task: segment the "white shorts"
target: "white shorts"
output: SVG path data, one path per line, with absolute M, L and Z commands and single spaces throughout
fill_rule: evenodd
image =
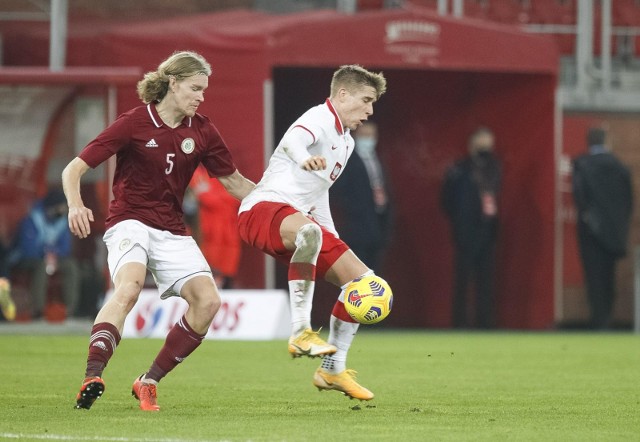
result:
M 108 264 L 112 280 L 114 280 L 121 267 L 125 264 L 133 262 L 140 263 L 146 266 L 153 276 L 162 299 L 172 296 L 180 296 L 180 292 L 184 284 L 193 277 L 203 275 L 212 278 L 211 269 L 193 238 L 189 236 L 181 236 L 149 227 L 136 220 L 126 220 L 118 223 L 107 230 L 103 237 L 108 250 Z

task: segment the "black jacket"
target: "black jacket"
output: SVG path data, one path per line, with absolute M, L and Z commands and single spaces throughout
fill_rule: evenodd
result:
M 493 153 L 480 158 L 469 157 L 459 161 L 447 170 L 440 195 L 441 206 L 450 219 L 452 226 L 454 239 L 459 246 L 474 244 L 479 238 L 497 234 L 497 217 L 486 217 L 483 213 L 481 195 L 482 191 L 492 193 L 497 201 L 500 190 L 501 180 L 501 166 L 499 161 Z
M 578 222 L 582 223 L 606 250 L 618 256 L 626 255 L 627 242 L 632 210 L 632 187 L 630 171 L 613 154 L 606 152 L 595 154 L 584 154 L 575 159 L 573 165 L 573 192 L 578 214 Z
M 333 185 L 330 190 L 331 205 L 337 230 L 344 241 L 351 246 L 356 246 L 362 244 L 378 243 L 382 249 L 388 240 L 390 232 L 391 214 L 389 188 L 385 185 L 388 200 L 386 209 L 381 213 L 377 213 L 368 174 L 364 162 L 355 151 L 349 159 L 348 168 Z

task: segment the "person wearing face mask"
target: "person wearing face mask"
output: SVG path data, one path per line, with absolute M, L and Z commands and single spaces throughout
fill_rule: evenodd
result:
M 72 254 L 72 243 L 66 217 L 67 211 L 66 199 L 61 189 L 53 188 L 41 199 L 36 202 L 26 217 L 21 221 L 8 258 L 12 273 L 23 273 L 28 282 L 31 299 L 31 319 L 38 319 L 43 316 L 47 299 L 47 294 L 53 281 L 52 277 L 60 278 L 61 286 L 61 292 L 68 317 L 74 316 L 79 298 L 79 287 L 80 283 L 78 265 Z
M 501 182 L 501 164 L 494 152 L 495 137 L 492 131 L 485 127 L 479 127 L 470 136 L 468 145 L 469 155 L 456 163 L 447 170 L 441 193 L 441 203 L 444 211 L 450 220 L 454 245 L 454 288 L 452 308 L 452 323 L 454 327 L 464 328 L 474 325 L 479 328 L 491 328 L 495 327 L 494 308 L 494 273 L 499 214 L 498 200 Z M 475 324 L 471 324 L 467 315 L 469 288 L 473 283 L 475 290 Z
M 368 121 L 361 125 L 355 133 L 355 155 L 351 156 L 349 164 L 349 173 L 345 174 L 331 187 L 330 194 L 333 202 L 336 215 L 336 227 L 341 233 L 341 237 L 361 260 L 375 271 L 379 271 L 380 260 L 382 252 L 385 248 L 389 238 L 391 213 L 389 196 L 383 168 L 376 151 L 378 140 L 378 128 L 376 122 Z

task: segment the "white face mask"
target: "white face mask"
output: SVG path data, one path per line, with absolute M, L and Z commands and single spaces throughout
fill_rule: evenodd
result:
M 377 140 L 371 137 L 357 137 L 355 141 L 355 148 L 360 155 L 365 156 L 370 156 L 375 151 Z

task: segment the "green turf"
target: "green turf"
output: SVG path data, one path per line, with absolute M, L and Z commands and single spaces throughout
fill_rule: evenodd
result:
M 74 398 L 83 376 L 87 337 L 0 336 L 0 439 L 57 440 L 166 441 L 174 440 L 249 441 L 462 441 L 640 441 L 640 337 L 622 333 L 470 333 L 365 331 L 357 336 L 348 364 L 359 371 L 359 380 L 377 394 L 371 403 L 350 400 L 335 392 L 317 392 L 310 380 L 319 360 L 291 359 L 287 355 L 285 342 L 253 342 L 207 341 L 159 385 L 160 413 L 142 413 L 129 391 L 134 377 L 146 370 L 163 341 L 124 339 L 104 375 L 107 386 L 104 396 L 89 410 L 73 410 Z

